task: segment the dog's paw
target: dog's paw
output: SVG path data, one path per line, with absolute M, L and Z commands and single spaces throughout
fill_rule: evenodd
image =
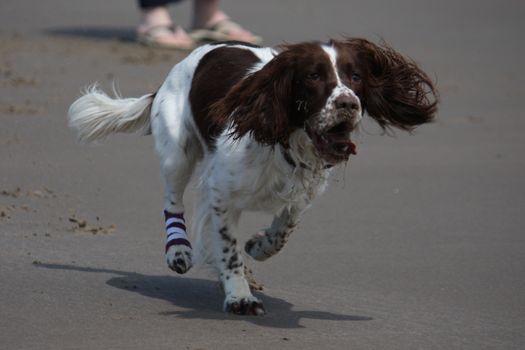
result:
M 253 296 L 248 296 L 240 297 L 230 296 L 225 299 L 224 305 L 224 311 L 227 312 L 239 315 L 248 315 L 261 316 L 267 314 L 261 301 Z
M 245 264 L 244 267 L 244 272 L 245 278 L 248 283 L 251 292 L 259 291 L 263 291 L 264 289 L 264 285 L 260 283 L 257 282 L 255 278 L 252 270 Z
M 192 249 L 185 245 L 172 245 L 168 250 L 166 254 L 167 263 L 170 268 L 171 269 L 180 274 L 186 273 L 192 266 Z
M 263 261 L 267 259 L 277 253 L 277 252 L 273 246 L 273 242 L 271 238 L 267 236 L 264 232 L 259 232 L 246 242 L 244 248 L 246 253 L 256 260 Z

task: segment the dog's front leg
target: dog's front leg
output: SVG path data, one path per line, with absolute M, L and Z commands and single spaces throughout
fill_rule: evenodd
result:
M 271 226 L 262 232 L 258 233 L 245 243 L 245 251 L 256 260 L 263 261 L 276 254 L 283 248 L 289 237 L 299 222 L 300 215 L 304 210 L 306 206 L 300 206 L 294 205 L 283 209 L 280 215 L 274 217 Z
M 253 296 L 250 290 L 249 284 L 245 277 L 243 258 L 233 231 L 237 223 L 238 213 L 231 212 L 226 208 L 218 206 L 213 206 L 212 222 L 214 239 L 215 237 L 216 264 L 219 271 L 220 280 L 223 286 L 225 294 L 224 309 L 225 311 L 243 315 L 263 315 L 265 312 L 262 302 L 257 298 Z

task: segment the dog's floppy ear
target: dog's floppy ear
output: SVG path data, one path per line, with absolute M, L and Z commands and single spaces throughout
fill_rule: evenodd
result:
M 392 126 L 404 130 L 411 131 L 418 125 L 430 122 L 434 119 L 437 108 L 438 97 L 436 89 L 432 81 L 424 71 L 419 68 L 417 64 L 384 44 L 380 46 L 374 44 L 364 39 L 349 39 L 344 42 L 345 47 L 356 57 L 357 63 L 363 71 L 363 84 L 362 101 L 364 108 L 371 117 L 375 119 L 383 129 Z
M 257 142 L 268 145 L 274 145 L 278 143 L 287 144 L 290 132 L 289 120 L 292 103 L 292 84 L 294 73 L 294 57 L 286 50 L 276 56 L 260 70 L 250 75 L 236 84 L 223 99 L 219 100 L 211 106 L 211 112 L 219 123 L 232 122 L 233 131 L 231 135 L 235 140 L 250 133 Z

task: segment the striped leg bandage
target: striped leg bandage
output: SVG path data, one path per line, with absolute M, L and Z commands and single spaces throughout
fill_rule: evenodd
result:
M 171 213 L 165 210 L 164 210 L 166 229 L 167 236 L 166 247 L 166 253 L 170 247 L 174 245 L 185 245 L 191 248 L 191 245 L 187 236 L 185 222 L 184 218 L 183 213 Z

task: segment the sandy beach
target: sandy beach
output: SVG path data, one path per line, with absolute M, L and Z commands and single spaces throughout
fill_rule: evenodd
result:
M 67 108 L 88 84 L 97 82 L 108 92 L 115 81 L 124 96 L 139 96 L 157 89 L 173 65 L 185 57 L 183 52 L 149 49 L 134 42 L 134 29 L 140 18 L 134 1 L 59 1 L 1 0 L 0 13 L 0 349 L 191 349 L 525 349 L 525 116 L 521 104 L 525 99 L 525 47 L 523 43 L 525 4 L 518 1 L 342 1 L 257 1 L 224 0 L 224 9 L 240 23 L 263 37 L 268 45 L 351 36 L 385 41 L 417 62 L 435 79 L 441 99 L 436 122 L 417 129 L 412 135 L 401 132 L 385 137 L 369 119 L 356 137 L 359 153 L 345 166 L 335 170 L 329 188 L 306 215 L 283 252 L 264 263 L 248 262 L 266 291 L 259 294 L 269 314 L 263 317 L 238 317 L 221 312 L 222 294 L 212 272 L 198 268 L 181 277 L 167 268 L 163 252 L 162 186 L 152 136 L 118 135 L 95 146 L 78 145 L 66 122 Z M 249 213 L 241 222 L 242 241 L 269 223 L 269 216 Z M 172 7 L 175 21 L 187 27 L 190 22 L 191 1 Z M 186 206 L 191 209 L 194 196 L 191 188 L 186 194 Z

